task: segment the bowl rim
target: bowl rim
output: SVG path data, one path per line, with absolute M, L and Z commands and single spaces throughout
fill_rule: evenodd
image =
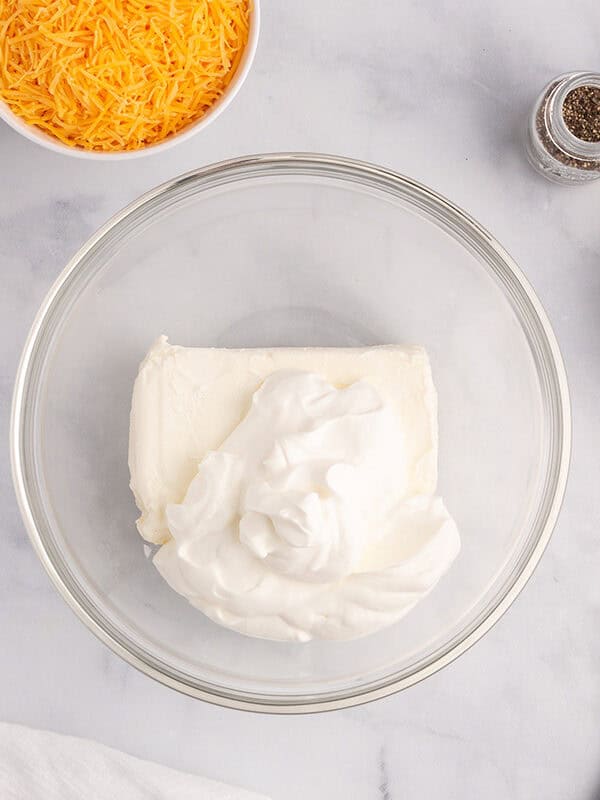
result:
M 213 122 L 231 104 L 247 78 L 253 63 L 258 43 L 261 17 L 260 0 L 252 0 L 251 8 L 248 40 L 236 71 L 233 77 L 220 98 L 196 121 L 189 124 L 179 132 L 161 141 L 136 150 L 124 151 L 96 151 L 70 146 L 30 124 L 14 113 L 6 102 L 0 98 L 0 118 L 9 126 L 27 139 L 51 151 L 76 158 L 100 161 L 120 161 L 134 159 L 161 153 L 193 137 Z
M 533 573 L 547 545 L 559 515 L 566 487 L 570 462 L 572 427 L 567 376 L 559 346 L 547 316 L 529 281 L 511 257 L 489 232 L 459 207 L 426 186 L 385 167 L 339 156 L 305 153 L 272 153 L 246 156 L 219 162 L 185 173 L 145 193 L 116 214 L 94 233 L 65 266 L 44 299 L 31 327 L 23 349 L 15 381 L 10 424 L 10 445 L 13 482 L 22 517 L 33 547 L 58 591 L 87 627 L 111 649 L 131 665 L 158 681 L 185 694 L 221 706 L 249 711 L 279 714 L 311 713 L 346 708 L 385 697 L 419 682 L 449 664 L 473 645 L 497 622 L 517 597 Z M 301 176 L 314 173 L 375 186 L 384 191 L 398 190 L 397 195 L 417 205 L 417 199 L 441 214 L 439 218 L 429 215 L 432 222 L 444 230 L 443 218 L 452 219 L 459 230 L 474 237 L 479 252 L 495 258 L 512 291 L 518 293 L 532 319 L 547 350 L 547 365 L 552 371 L 557 437 L 554 447 L 554 479 L 549 501 L 545 503 L 541 529 L 528 557 L 520 562 L 508 587 L 495 603 L 443 652 L 403 677 L 388 676 L 376 684 L 309 696 L 299 694 L 297 700 L 214 687 L 207 683 L 185 681 L 185 675 L 157 660 L 153 661 L 130 641 L 127 645 L 113 634 L 87 598 L 76 597 L 76 587 L 69 585 L 40 534 L 28 493 L 24 451 L 27 392 L 36 355 L 36 346 L 51 311 L 60 301 L 66 283 L 78 272 L 82 260 L 119 225 L 151 203 L 192 184 L 210 188 L 225 181 L 265 174 L 265 169 L 277 174 Z M 468 249 L 468 242 L 460 240 L 460 244 Z

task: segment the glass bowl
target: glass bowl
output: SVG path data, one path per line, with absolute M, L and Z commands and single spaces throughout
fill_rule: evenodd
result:
M 566 376 L 557 344 L 541 305 L 520 270 L 490 234 L 453 204 L 418 183 L 382 168 L 337 157 L 283 154 L 246 157 L 197 170 L 151 191 L 116 216 L 87 242 L 65 269 L 43 303 L 26 344 L 16 382 L 12 424 L 12 451 L 15 485 L 25 523 L 38 554 L 60 592 L 89 628 L 117 653 L 149 675 L 188 694 L 226 706 L 272 712 L 302 712 L 350 706 L 403 689 L 448 664 L 486 632 L 516 597 L 540 558 L 557 517 L 566 482 L 570 447 L 570 414 Z M 244 637 L 216 625 L 170 589 L 157 572 L 135 527 L 136 510 L 128 485 L 127 447 L 131 392 L 138 365 L 153 340 L 162 332 L 181 345 L 229 347 L 419 343 L 428 349 L 440 398 L 440 492 L 462 533 L 462 552 L 438 586 L 404 620 L 368 638 L 349 642 L 278 643 Z

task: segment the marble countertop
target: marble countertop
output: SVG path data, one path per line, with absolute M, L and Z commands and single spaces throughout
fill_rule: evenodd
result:
M 100 223 L 147 188 L 189 169 L 227 157 L 261 151 L 297 150 L 339 153 L 391 166 L 446 194 L 487 226 L 521 264 L 546 306 L 563 350 L 570 379 L 574 417 L 574 452 L 566 502 L 553 539 L 535 575 L 511 609 L 484 639 L 445 670 L 399 695 L 354 710 L 288 719 L 224 710 L 181 696 L 141 675 L 110 652 L 85 629 L 52 588 L 27 539 L 14 499 L 6 444 L 0 457 L 0 631 L 1 719 L 92 738 L 142 757 L 268 793 L 276 800 L 368 798 L 548 799 L 597 800 L 600 796 L 600 494 L 598 490 L 600 437 L 600 183 L 578 188 L 556 187 L 533 172 L 522 154 L 526 112 L 543 85 L 556 74 L 573 69 L 599 69 L 600 9 L 594 0 L 504 0 L 500 3 L 383 0 L 370 9 L 357 0 L 293 3 L 286 0 L 263 0 L 263 24 L 255 66 L 236 101 L 206 132 L 164 154 L 130 162 L 101 164 L 70 159 L 41 149 L 0 125 L 0 434 L 6 443 L 12 385 L 21 346 L 38 304 L 66 260 Z

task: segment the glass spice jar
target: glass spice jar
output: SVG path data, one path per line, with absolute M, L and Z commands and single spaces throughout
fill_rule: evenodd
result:
M 530 161 L 535 168 L 549 179 L 559 183 L 573 185 L 600 179 L 600 74 L 587 72 L 571 72 L 557 77 L 547 85 L 535 103 L 529 119 L 527 134 L 527 153 Z

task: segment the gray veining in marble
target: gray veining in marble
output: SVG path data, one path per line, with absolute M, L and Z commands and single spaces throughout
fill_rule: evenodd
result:
M 149 759 L 270 793 L 275 800 L 370 798 L 382 800 L 500 799 L 599 800 L 600 796 L 600 467 L 600 184 L 573 189 L 554 186 L 532 172 L 523 157 L 523 124 L 529 106 L 547 79 L 570 69 L 599 69 L 600 9 L 594 0 L 506 0 L 490 3 L 431 0 L 366 4 L 354 0 L 293 3 L 288 0 L 263 0 L 263 28 L 255 67 L 234 105 L 202 135 L 160 156 L 121 164 L 86 163 L 43 151 L 0 124 L 0 437 L 7 442 L 10 395 L 20 348 L 38 304 L 65 261 L 100 223 L 143 190 L 195 166 L 250 152 L 288 150 L 336 152 L 393 166 L 448 195 L 492 230 L 526 271 L 551 316 L 567 363 L 574 409 L 574 452 L 569 490 L 558 528 L 536 574 L 509 612 L 477 646 L 442 672 L 402 694 L 358 709 L 290 720 L 221 710 L 181 696 L 147 679 L 113 655 L 82 626 L 51 587 L 26 538 L 13 497 L 6 445 L 0 459 L 0 632 L 0 718 L 92 738 Z

